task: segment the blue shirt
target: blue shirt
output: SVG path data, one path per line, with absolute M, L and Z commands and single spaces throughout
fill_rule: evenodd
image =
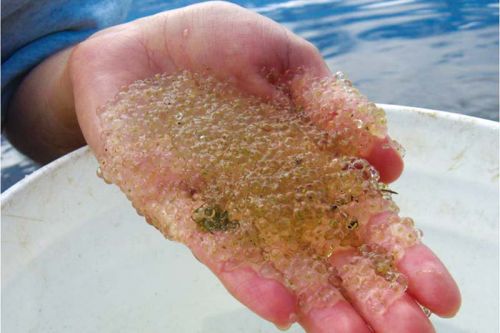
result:
M 1 118 L 3 126 L 8 105 L 10 99 L 25 75 L 33 68 L 45 59 L 56 52 L 81 41 L 100 29 L 123 22 L 126 18 L 131 4 L 131 0 L 1 0 L 1 21 L 2 71 L 1 75 L 2 95 L 2 107 Z

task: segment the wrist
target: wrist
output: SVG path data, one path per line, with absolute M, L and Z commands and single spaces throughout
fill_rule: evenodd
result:
M 8 120 L 6 124 L 6 132 L 9 139 L 16 148 L 36 161 L 43 164 L 48 162 L 85 144 L 75 114 L 73 91 L 68 68 L 68 60 L 73 48 L 69 48 L 59 52 L 48 58 L 32 70 L 23 80 L 13 97 L 8 110 Z

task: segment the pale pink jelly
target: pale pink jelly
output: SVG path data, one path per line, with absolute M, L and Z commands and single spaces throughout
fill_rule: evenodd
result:
M 389 226 L 371 227 L 370 232 L 380 234 L 378 241 L 382 243 L 389 236 L 397 245 L 391 254 L 372 244 L 364 244 L 361 232 L 372 215 L 383 212 L 397 212 L 397 208 L 375 170 L 367 161 L 357 158 L 372 141 L 386 136 L 386 122 L 383 110 L 370 103 L 340 75 L 316 81 L 305 77 L 294 82 L 295 90 L 304 92 L 286 101 L 265 101 L 243 93 L 229 84 L 206 75 L 184 72 L 173 75 L 161 75 L 131 84 L 99 111 L 105 152 L 99 159 L 101 176 L 107 181 L 117 184 L 132 202 L 137 211 L 168 238 L 193 246 L 201 247 L 212 259 L 227 263 L 226 267 L 251 267 L 265 277 L 278 280 L 297 294 L 304 310 L 338 301 L 342 289 L 361 290 L 366 296 L 365 302 L 376 311 L 381 310 L 406 290 L 405 278 L 395 270 L 394 261 L 403 254 L 400 250 L 419 242 L 419 235 L 410 219 L 391 218 Z M 329 263 L 329 259 L 335 252 L 347 248 L 355 249 L 358 254 L 353 261 L 336 270 Z

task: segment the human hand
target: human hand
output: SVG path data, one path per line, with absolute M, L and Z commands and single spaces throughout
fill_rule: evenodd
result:
M 140 79 L 150 77 L 157 73 L 175 73 L 185 69 L 195 72 L 208 70 L 222 79 L 231 81 L 244 91 L 263 97 L 274 97 L 281 93 L 275 85 L 281 75 L 297 68 L 318 77 L 329 76 L 328 70 L 315 48 L 270 20 L 229 4 L 209 3 L 168 12 L 102 31 L 78 46 L 70 58 L 70 68 L 79 123 L 87 141 L 98 156 L 102 155 L 101 129 L 97 109 L 113 98 L 120 88 Z M 214 262 L 195 244 L 190 244 L 193 253 L 215 273 L 233 295 L 258 314 L 280 326 L 287 327 L 294 313 L 308 332 L 369 332 L 366 322 L 378 332 L 429 332 L 433 329 L 413 298 L 439 315 L 448 316 L 457 311 L 460 299 L 456 285 L 440 262 L 424 245 L 418 244 L 406 249 L 404 255 L 397 263 L 398 269 L 408 277 L 409 288 L 382 313 L 373 313 L 360 300 L 365 296 L 349 290 L 345 291 L 352 305 L 341 297 L 332 307 L 305 312 L 297 305 L 297 297 L 278 281 L 261 277 L 255 272 L 247 269 L 225 270 L 222 263 Z M 396 150 L 383 148 L 387 140 L 382 138 L 358 152 L 375 166 L 385 181 L 395 180 L 402 171 L 402 162 Z M 349 260 L 353 253 L 344 252 L 332 256 L 332 266 L 338 266 Z M 372 217 L 370 224 L 383 224 L 391 217 L 385 213 Z M 276 81 L 262 72 L 262 68 L 272 69 L 277 76 Z M 303 86 L 292 87 L 292 94 L 299 94 Z

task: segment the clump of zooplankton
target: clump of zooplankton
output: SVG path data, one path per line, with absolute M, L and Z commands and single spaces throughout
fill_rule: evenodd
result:
M 295 82 L 297 93 L 287 102 L 265 101 L 243 93 L 234 87 L 210 76 L 184 72 L 173 75 L 161 75 L 131 84 L 99 111 L 105 152 L 100 158 L 101 173 L 104 179 L 121 187 L 138 211 L 167 237 L 190 245 L 196 243 L 215 259 L 228 262 L 227 267 L 250 266 L 266 277 L 277 279 L 296 292 L 303 306 L 320 306 L 337 299 L 337 288 L 339 283 L 344 287 L 363 283 L 364 288 L 370 285 L 362 279 L 345 277 L 362 274 L 360 268 L 374 272 L 378 278 L 370 278 L 376 286 L 386 285 L 399 292 L 405 291 L 405 281 L 394 269 L 393 260 L 398 255 L 364 243 L 360 232 L 374 214 L 398 210 L 390 197 L 391 191 L 381 184 L 376 170 L 365 160 L 355 157 L 376 138 L 384 137 L 386 132 L 384 113 L 352 87 L 349 81 L 339 75 L 316 82 L 306 78 Z M 360 265 L 347 265 L 342 273 L 329 266 L 328 259 L 336 250 L 345 248 L 358 248 Z M 407 245 L 418 241 L 418 235 L 412 227 L 391 228 L 391 237 L 406 239 L 400 244 Z M 377 303 L 389 302 L 385 297 L 379 297 Z M 387 227 L 379 232 L 382 239 Z

